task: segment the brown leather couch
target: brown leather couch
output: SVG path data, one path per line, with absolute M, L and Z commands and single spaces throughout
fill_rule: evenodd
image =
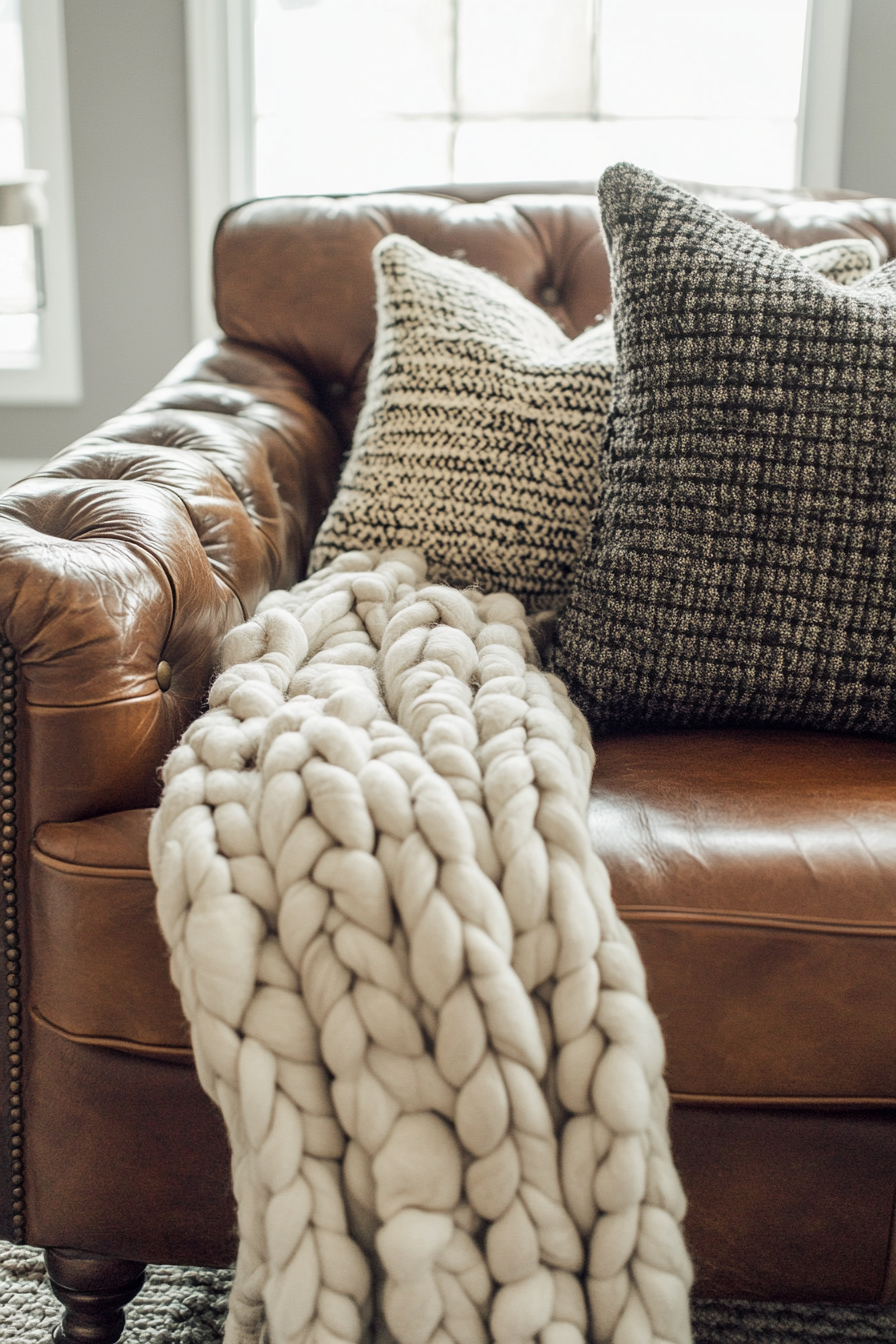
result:
M 375 323 L 371 248 L 392 230 L 499 273 L 575 335 L 610 305 L 609 277 L 591 182 L 396 193 L 347 199 L 271 199 L 237 207 L 222 221 L 215 247 L 216 307 L 225 338 L 201 345 L 136 406 L 72 446 L 0 500 L 0 624 L 4 643 L 3 882 L 6 903 L 7 1011 L 0 1159 L 0 1235 L 44 1247 L 68 1316 L 67 1339 L 114 1340 L 145 1261 L 225 1266 L 235 1248 L 227 1143 L 219 1114 L 200 1090 L 154 911 L 145 840 L 161 762 L 203 704 L 219 639 L 269 589 L 302 577 L 311 539 L 332 495 L 363 394 Z M 896 743 L 828 735 L 761 730 L 654 734 L 599 742 L 592 804 L 595 840 L 611 871 L 616 899 L 638 938 L 668 1043 L 674 1148 L 691 1202 L 687 1225 L 700 1295 L 865 1302 L 896 1300 L 893 1223 L 896 1188 Z M 896 255 L 896 202 L 821 194 L 694 189 L 790 247 L 838 235 L 870 237 L 884 259 Z

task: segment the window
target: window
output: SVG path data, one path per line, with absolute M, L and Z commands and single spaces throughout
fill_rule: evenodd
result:
M 45 171 L 49 218 L 39 237 L 28 225 L 0 226 L 0 402 L 19 404 L 77 403 L 81 396 L 81 388 L 70 173 L 62 0 L 0 0 L 0 180 L 19 177 L 28 169 Z
M 807 0 L 376 0 L 255 0 L 255 189 L 261 195 L 301 192 L 340 193 L 415 182 L 593 179 L 610 163 L 626 157 L 668 175 L 703 180 L 793 186 Z
M 0 228 L 0 368 L 14 369 L 33 368 L 39 364 L 39 343 L 38 292 L 36 239 L 29 224 L 18 224 Z M 20 175 L 25 168 L 25 120 L 24 65 L 18 7 L 14 0 L 0 0 L 0 182 Z
M 805 181 L 821 187 L 837 186 L 850 0 L 223 0 L 227 18 L 213 35 L 214 0 L 191 0 L 195 172 L 206 182 L 196 249 L 207 259 L 211 217 L 231 201 L 254 195 L 361 192 L 415 183 L 595 179 L 607 164 L 626 157 L 671 178 L 786 187 Z M 214 116 L 227 149 L 218 151 L 217 206 L 208 167 Z M 197 53 L 219 52 L 217 95 Z M 197 311 L 208 312 L 208 296 L 197 298 Z M 204 77 L 204 105 L 196 96 Z M 205 127 L 204 149 L 195 128 Z

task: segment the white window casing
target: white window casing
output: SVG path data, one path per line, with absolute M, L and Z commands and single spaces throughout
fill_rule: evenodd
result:
M 798 126 L 798 159 L 800 184 L 817 189 L 836 189 L 840 184 L 841 160 L 852 0 L 809 0 L 800 115 Z
M 192 317 L 195 341 L 219 334 L 212 301 L 211 282 L 211 248 L 217 222 L 228 206 L 254 196 L 252 63 L 252 0 L 186 0 L 185 12 L 187 49 L 191 230 Z
M 0 405 L 76 405 L 82 400 L 82 387 L 76 257 L 72 188 L 63 0 L 26 0 L 21 6 L 26 106 L 26 150 L 28 166 L 48 171 L 46 189 L 50 218 L 43 235 L 46 293 L 46 305 L 41 314 L 41 356 L 37 368 L 0 369 Z

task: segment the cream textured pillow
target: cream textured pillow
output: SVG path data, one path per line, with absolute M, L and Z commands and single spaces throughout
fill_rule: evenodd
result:
M 456 260 L 435 255 L 402 235 L 384 238 L 373 252 L 377 289 L 377 331 L 365 402 L 337 495 L 318 534 L 309 565 L 312 572 L 346 550 L 409 547 L 424 552 L 433 582 L 512 591 L 530 611 L 554 606 L 564 599 L 597 492 L 596 465 L 609 404 L 615 356 L 611 323 L 605 322 L 570 340 L 546 314 L 494 275 Z
M 833 282 L 845 285 L 852 285 L 880 267 L 880 259 L 876 246 L 867 238 L 840 238 L 827 240 L 795 250 L 795 254 L 805 266 Z

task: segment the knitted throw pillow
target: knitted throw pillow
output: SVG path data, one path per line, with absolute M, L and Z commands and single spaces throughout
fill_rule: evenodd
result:
M 833 282 L 850 286 L 880 267 L 880 259 L 876 248 L 870 240 L 857 238 L 827 240 L 794 250 L 794 254 L 805 265 Z
M 767 238 L 642 170 L 622 163 L 604 173 L 599 192 L 612 269 L 618 370 L 602 465 L 603 493 L 558 631 L 555 666 L 597 731 L 735 723 L 766 723 L 896 734 L 896 263 L 847 288 L 834 285 Z
M 596 496 L 596 465 L 610 397 L 615 356 L 611 324 L 597 325 L 570 341 L 551 318 L 496 276 L 457 260 L 435 255 L 404 236 L 384 238 L 373 252 L 377 289 L 377 331 L 366 397 L 339 490 L 315 541 L 309 567 L 312 572 L 346 550 L 409 547 L 424 552 L 433 582 L 511 591 L 530 610 L 552 607 L 567 595 L 574 564 Z

